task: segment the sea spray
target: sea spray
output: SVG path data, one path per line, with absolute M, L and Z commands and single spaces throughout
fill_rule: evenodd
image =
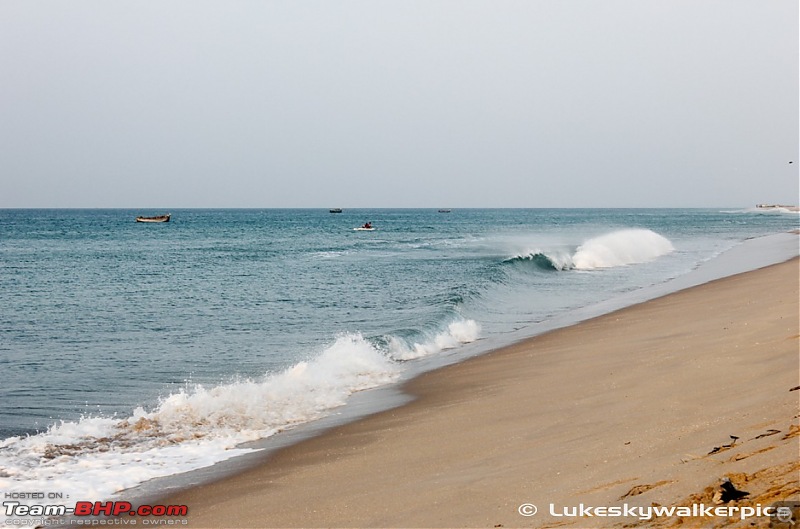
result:
M 614 232 L 588 240 L 579 247 L 572 258 L 575 268 L 581 270 L 616 267 L 647 262 L 673 251 L 673 245 L 668 239 L 650 230 L 642 229 L 628 229 Z
M 650 230 L 644 229 L 624 229 L 588 239 L 572 251 L 563 247 L 539 248 L 520 253 L 504 261 L 505 263 L 532 262 L 538 267 L 547 270 L 591 270 L 624 266 L 648 262 L 674 251 L 672 243 L 666 238 Z

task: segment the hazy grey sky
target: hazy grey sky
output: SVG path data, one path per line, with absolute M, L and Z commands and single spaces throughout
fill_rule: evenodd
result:
M 748 206 L 758 202 L 798 202 L 798 0 L 505 0 L 135 1 L 72 1 L 1 0 L 0 19 L 0 207 L 559 207 Z

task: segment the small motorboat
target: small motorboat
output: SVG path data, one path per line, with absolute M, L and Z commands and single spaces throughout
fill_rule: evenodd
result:
M 354 231 L 375 231 L 376 229 L 377 228 L 373 227 L 371 222 L 368 222 L 363 225 L 354 229 Z
M 328 210 L 330 211 L 328 212 L 333 213 L 341 213 L 344 211 L 340 208 L 333 208 Z

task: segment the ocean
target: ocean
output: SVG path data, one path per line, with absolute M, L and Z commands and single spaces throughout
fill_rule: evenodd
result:
M 388 387 L 445 359 L 449 363 L 534 334 L 546 322 L 575 323 L 584 309 L 680 278 L 746 240 L 799 228 L 799 214 L 780 209 L 454 209 L 448 212 L 426 209 L 348 209 L 336 214 L 324 209 L 214 210 L 172 210 L 168 224 L 134 223 L 135 216 L 166 213 L 142 210 L 0 210 L 0 490 L 7 492 L 45 491 L 68 502 L 103 500 L 154 478 L 172 476 L 258 450 L 251 442 L 271 439 L 342 410 L 355 393 L 368 402 L 371 389 Z M 375 231 L 353 229 L 372 221 Z

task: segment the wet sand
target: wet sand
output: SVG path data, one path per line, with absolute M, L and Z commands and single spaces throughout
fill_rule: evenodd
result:
M 708 283 L 565 328 L 420 376 L 404 389 L 416 397 L 412 403 L 340 427 L 275 453 L 261 466 L 211 484 L 204 485 L 161 499 L 161 503 L 189 505 L 189 527 L 590 527 L 624 525 L 701 526 L 736 525 L 737 520 L 664 517 L 646 522 L 633 518 L 562 516 L 573 507 L 680 505 L 711 501 L 720 479 L 727 475 L 736 487 L 749 493 L 747 497 L 720 505 L 768 504 L 782 499 L 800 499 L 798 479 L 798 356 L 798 258 L 788 262 Z M 538 506 L 535 516 L 521 516 L 519 506 L 528 503 Z

